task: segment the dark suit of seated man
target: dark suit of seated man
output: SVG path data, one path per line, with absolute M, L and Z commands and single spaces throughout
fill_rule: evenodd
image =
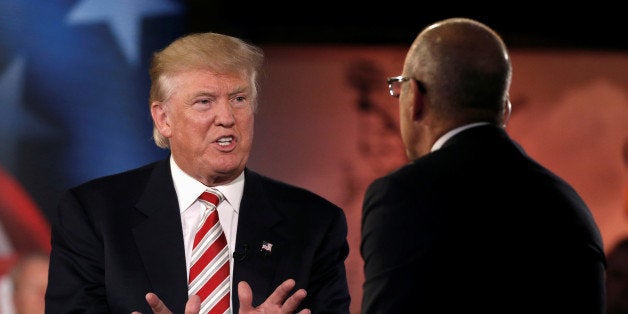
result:
M 453 18 L 434 23 L 420 33 L 407 53 L 402 74 L 388 79 L 391 95 L 399 98 L 400 124 L 401 134 L 410 163 L 373 182 L 366 191 L 363 206 L 361 253 L 365 262 L 365 279 L 362 306 L 362 313 L 574 313 L 603 314 L 605 306 L 604 291 L 605 256 L 599 230 L 587 205 L 569 184 L 529 157 L 520 146 L 511 139 L 504 128 L 511 110 L 508 92 L 511 80 L 511 61 L 505 44 L 493 30 L 476 21 L 463 18 Z

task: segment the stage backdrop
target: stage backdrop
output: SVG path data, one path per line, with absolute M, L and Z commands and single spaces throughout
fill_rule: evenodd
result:
M 344 208 L 349 224 L 350 255 L 347 264 L 352 299 L 352 313 L 359 313 L 362 281 L 362 261 L 359 254 L 360 217 L 363 192 L 368 183 L 406 161 L 399 135 L 397 101 L 388 95 L 385 77 L 400 74 L 407 47 L 303 47 L 265 46 L 268 58 L 259 111 L 256 120 L 256 135 L 250 166 L 264 173 L 309 188 Z M 622 207 L 627 195 L 623 194 L 628 184 L 628 166 L 622 149 L 628 149 L 628 53 L 585 51 L 511 50 L 514 71 L 511 92 L 513 111 L 507 130 L 532 156 L 572 184 L 592 209 L 593 215 L 600 227 L 607 252 L 621 238 L 628 235 L 628 208 Z
M 148 111 L 148 60 L 152 53 L 183 33 L 183 1 L 166 0 L 140 1 L 51 1 L 41 0 L 25 1 L 10 0 L 0 2 L 0 12 L 12 12 L 0 18 L 0 197 L 0 311 L 9 312 L 3 277 L 19 254 L 49 249 L 48 225 L 61 192 L 71 186 L 102 175 L 123 171 L 166 156 L 151 141 L 151 123 Z M 353 301 L 351 313 L 359 313 L 362 277 L 362 265 L 359 253 L 359 227 L 363 192 L 369 182 L 406 162 L 397 127 L 398 114 L 396 100 L 388 96 L 385 77 L 400 74 L 406 47 L 265 45 L 267 59 L 262 85 L 260 106 L 256 121 L 256 132 L 250 167 L 265 174 L 315 191 L 343 208 L 348 219 L 351 250 L 347 267 Z M 574 185 L 590 206 L 602 231 L 607 251 L 628 232 L 628 218 L 622 203 L 622 194 L 627 184 L 627 168 L 622 156 L 628 135 L 628 52 L 518 50 L 512 52 L 514 75 L 512 90 L 513 114 L 507 129 L 531 155 Z
M 152 126 L 148 109 L 148 62 L 152 53 L 183 33 L 185 7 L 183 0 L 130 1 L 126 0 L 84 0 L 62 1 L 34 0 L 1 0 L 0 5 L 0 136 L 0 314 L 12 314 L 15 310 L 11 303 L 11 285 L 6 274 L 19 259 L 33 251 L 48 251 L 50 244 L 49 223 L 61 192 L 71 186 L 96 177 L 124 170 L 166 156 L 166 152 L 156 147 L 151 139 Z

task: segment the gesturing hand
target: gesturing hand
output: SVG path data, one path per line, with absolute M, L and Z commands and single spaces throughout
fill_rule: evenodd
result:
M 159 297 L 155 294 L 150 292 L 146 294 L 145 298 L 147 302 L 151 308 L 154 314 L 172 314 L 172 313 Z M 200 298 L 196 295 L 191 295 L 186 303 L 185 314 L 198 314 L 200 311 L 200 307 L 201 303 Z M 135 311 L 131 314 L 142 314 L 141 312 Z
M 289 292 L 296 284 L 293 279 L 288 279 L 278 286 L 272 294 L 260 305 L 254 308 L 252 305 L 252 301 L 253 297 L 251 289 L 247 282 L 243 281 L 238 283 L 238 296 L 240 305 L 239 314 L 258 314 L 262 313 L 266 314 L 275 313 L 294 313 L 301 301 L 306 297 L 307 293 L 304 289 L 299 289 L 292 295 L 286 299 Z M 309 314 L 312 312 L 308 309 L 304 309 L 296 314 Z
M 247 282 L 241 281 L 238 285 L 238 296 L 240 305 L 239 314 L 292 314 L 297 308 L 307 294 L 305 289 L 299 289 L 292 296 L 286 297 L 290 291 L 296 284 L 293 279 L 288 279 L 278 286 L 275 290 L 262 304 L 257 307 L 252 307 L 252 301 L 253 297 L 251 289 Z M 173 314 L 159 297 L 154 293 L 148 292 L 145 297 L 154 314 Z M 199 314 L 201 303 L 200 298 L 196 295 L 191 295 L 186 303 L 185 310 L 185 314 Z M 296 314 L 311 314 L 310 309 L 303 309 Z M 135 311 L 130 314 L 143 314 L 139 311 Z

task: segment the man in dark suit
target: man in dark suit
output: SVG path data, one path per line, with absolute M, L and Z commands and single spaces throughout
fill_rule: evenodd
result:
M 388 78 L 391 95 L 399 98 L 401 134 L 410 163 L 375 181 L 367 188 L 363 204 L 361 251 L 364 262 L 365 279 L 362 307 L 364 313 L 604 313 L 604 281 L 605 259 L 601 236 L 587 205 L 569 184 L 530 158 L 507 134 L 505 127 L 510 111 L 509 90 L 512 68 L 508 52 L 501 38 L 486 25 L 466 18 L 454 18 L 440 21 L 424 29 L 418 36 L 407 53 L 402 76 Z
M 46 294 L 46 312 L 52 314 L 75 312 L 97 313 L 166 312 L 197 312 L 202 305 L 195 294 L 188 300 L 188 275 L 190 267 L 192 239 L 204 208 L 197 197 L 210 187 L 219 190 L 226 198 L 216 208 L 228 243 L 231 287 L 238 285 L 238 290 L 231 288 L 230 313 L 279 312 L 348 313 L 350 302 L 344 264 L 348 251 L 346 219 L 341 209 L 312 192 L 277 181 L 250 170 L 246 166 L 252 144 L 254 114 L 257 103 L 257 81 L 263 58 L 262 50 L 236 38 L 215 33 L 200 33 L 182 37 L 154 55 L 150 71 L 152 83 L 149 103 L 154 126 L 153 136 L 157 145 L 171 150 L 170 158 L 122 173 L 96 179 L 69 190 L 61 199 L 52 232 L 52 248 L 48 286 Z

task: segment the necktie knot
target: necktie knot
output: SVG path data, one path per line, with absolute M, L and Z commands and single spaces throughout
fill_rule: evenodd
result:
M 205 204 L 209 208 L 210 206 L 214 208 L 218 206 L 218 204 L 224 200 L 225 198 L 223 194 L 219 191 L 217 189 L 211 188 L 205 191 L 199 196 L 199 200 Z

